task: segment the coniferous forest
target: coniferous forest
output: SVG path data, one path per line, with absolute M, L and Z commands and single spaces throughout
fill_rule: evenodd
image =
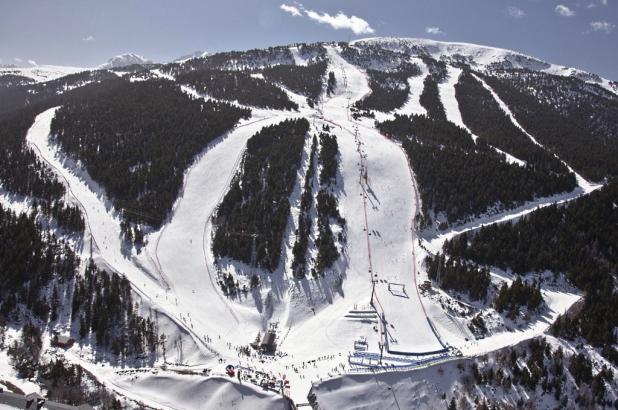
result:
M 486 142 L 526 162 L 526 166 L 538 172 L 553 176 L 554 182 L 548 191 L 540 194 L 545 196 L 554 193 L 574 190 L 576 183 L 575 177 L 562 162 L 553 155 L 532 142 L 528 136 L 524 134 L 522 130 L 515 126 L 511 120 L 501 109 L 488 90 L 484 88 L 480 81 L 475 78 L 470 71 L 464 70 L 456 86 L 456 97 L 458 101 L 462 117 L 466 125 L 476 135 L 486 140 Z
M 327 61 L 320 61 L 306 66 L 292 65 L 276 65 L 265 68 L 262 72 L 265 78 L 271 81 L 282 84 L 286 87 L 295 92 L 306 96 L 313 101 L 317 100 L 322 91 L 327 65 Z
M 607 100 L 596 103 L 605 105 L 609 108 L 600 110 L 600 114 L 584 111 L 574 114 L 580 107 L 589 104 L 575 97 L 575 101 L 568 104 L 560 100 L 556 101 L 548 96 L 539 100 L 539 96 L 528 93 L 522 90 L 541 88 L 537 86 L 537 82 L 532 82 L 523 88 L 507 78 L 483 75 L 483 78 L 508 106 L 522 126 L 547 148 L 557 155 L 585 177 L 594 181 L 599 181 L 608 176 L 618 175 L 618 147 L 615 136 L 611 134 L 611 120 L 607 119 L 608 111 L 618 104 L 615 100 Z M 518 72 L 518 76 L 511 77 L 528 76 L 526 72 Z M 597 119 L 596 121 L 581 117 L 587 115 Z M 589 94 L 585 94 L 588 98 L 595 99 Z M 572 91 L 566 94 L 577 94 Z M 545 98 L 547 103 L 540 102 Z M 618 109 L 614 108 L 612 114 Z
M 429 117 L 446 122 L 446 114 L 439 95 L 438 83 L 433 75 L 427 75 L 424 81 L 424 87 L 419 99 L 420 104 L 425 108 Z
M 366 70 L 369 78 L 369 85 L 371 89 L 371 93 L 354 104 L 357 109 L 362 110 L 376 110 L 386 112 L 394 110 L 401 107 L 405 103 L 408 98 L 410 89 L 407 81 L 409 77 L 421 75 L 420 68 L 414 64 L 407 63 L 396 69 L 388 72 L 370 69 Z
M 289 197 L 295 184 L 309 123 L 306 119 L 286 120 L 278 124 L 263 128 L 249 139 L 240 170 L 233 180 L 229 190 L 218 207 L 214 221 L 215 230 L 212 248 L 215 255 L 219 257 L 229 257 L 272 272 L 279 265 L 283 236 L 290 212 Z
M 178 86 L 168 81 L 159 80 L 132 83 L 124 81 L 117 87 L 92 98 L 88 96 L 72 100 L 60 108 L 52 122 L 51 133 L 69 155 L 82 161 L 92 178 L 104 187 L 118 209 L 122 211 L 126 220 L 158 227 L 166 217 L 178 195 L 185 171 L 195 157 L 210 142 L 234 126 L 237 121 L 250 115 L 250 111 L 219 102 L 194 100 L 181 92 Z
M 481 214 L 496 206 L 507 209 L 553 191 L 556 177 L 534 170 L 507 163 L 503 155 L 496 152 L 480 139 L 476 144 L 468 132 L 450 122 L 418 115 L 408 116 L 395 115 L 395 119 L 376 124 L 383 134 L 400 142 L 408 156 L 417 178 L 421 197 L 423 218 L 420 226 L 431 226 L 433 215 L 444 213 L 449 224 Z
M 569 281 L 585 292 L 584 304 L 579 314 L 564 316 L 552 327 L 556 335 L 571 338 L 583 336 L 595 346 L 606 346 L 605 352 L 610 352 L 611 344 L 617 343 L 613 329 L 618 325 L 618 317 L 614 314 L 618 308 L 618 297 L 614 291 L 615 274 L 618 270 L 618 253 L 615 245 L 618 241 L 618 207 L 618 183 L 613 179 L 607 186 L 586 196 L 561 206 L 555 205 L 539 209 L 513 223 L 494 225 L 482 228 L 473 234 L 463 234 L 445 243 L 444 250 L 450 255 L 522 274 L 548 270 L 558 274 L 564 274 Z
M 336 240 L 343 246 L 345 243 L 345 231 L 346 221 L 339 213 L 337 200 L 332 191 L 337 187 L 337 175 L 339 151 L 336 136 L 323 131 L 320 135 L 320 151 L 319 160 L 321 168 L 319 177 L 320 185 L 320 190 L 317 195 L 318 235 L 316 242 L 318 253 L 316 264 L 317 274 L 322 274 L 331 267 L 339 257 L 339 251 L 335 243 Z M 341 230 L 339 234 L 335 237 L 330 224 L 338 224 Z
M 488 289 L 491 282 L 489 271 L 485 268 L 481 268 L 476 265 L 457 258 L 447 258 L 442 253 L 435 256 L 428 255 L 425 260 L 428 276 L 431 280 L 436 281 L 440 287 L 449 290 L 453 290 L 467 293 L 472 300 L 483 300 L 486 298 Z
M 263 79 L 252 76 L 249 71 L 228 71 L 207 69 L 187 72 L 178 76 L 177 81 L 181 84 L 189 85 L 199 92 L 215 98 L 231 101 L 237 101 L 241 104 L 256 107 L 289 110 L 297 110 L 298 106 L 295 102 L 291 101 L 288 96 L 282 89 Z
M 84 277 L 78 274 L 80 259 L 65 239 L 59 238 L 36 222 L 33 214 L 17 214 L 0 206 L 0 240 L 13 246 L 0 248 L 0 317 L 14 320 L 27 313 L 39 323 L 30 325 L 32 330 L 24 334 L 25 338 L 21 343 L 16 342 L 9 352 L 17 370 L 26 375 L 37 371 L 39 351 L 34 351 L 40 338 L 39 324 L 55 323 L 64 307 L 71 305 L 71 331 L 84 339 L 92 333 L 95 346 L 107 348 L 121 360 L 137 355 L 152 354 L 158 341 L 154 326 L 150 319 L 143 319 L 134 309 L 130 285 L 126 278 L 100 270 L 90 261 Z
M 303 192 L 301 196 L 300 209 L 298 221 L 298 227 L 296 233 L 296 239 L 292 251 L 293 258 L 291 268 L 292 268 L 294 277 L 300 279 L 305 277 L 307 270 L 307 253 L 309 242 L 309 236 L 311 231 L 312 221 L 310 211 L 313 204 L 313 181 L 315 174 L 317 147 L 317 138 L 314 136 L 312 140 L 311 150 L 309 158 L 309 164 L 305 176 Z

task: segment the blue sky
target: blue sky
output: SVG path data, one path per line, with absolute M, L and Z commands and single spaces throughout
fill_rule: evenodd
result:
M 33 61 L 42 64 L 95 66 L 120 53 L 135 52 L 156 61 L 166 61 L 196 50 L 216 51 L 237 50 L 306 41 L 348 40 L 370 36 L 398 36 L 432 38 L 437 40 L 470 42 L 513 49 L 553 62 L 585 69 L 618 81 L 618 0 L 511 0 L 318 0 L 302 2 L 262 0 L 52 0 L 0 0 L 0 63 L 5 64 Z

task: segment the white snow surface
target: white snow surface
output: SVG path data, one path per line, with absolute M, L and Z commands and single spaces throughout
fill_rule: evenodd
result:
M 25 67 L 0 67 L 0 75 L 11 74 L 18 75 L 30 78 L 38 82 L 44 82 L 54 80 L 69 75 L 89 70 L 89 68 L 65 66 L 49 65 L 35 65 L 37 66 Z
M 491 69 L 492 65 L 527 69 L 546 72 L 550 74 L 579 78 L 587 82 L 596 84 L 616 94 L 618 90 L 610 85 L 610 80 L 580 69 L 549 63 L 540 59 L 515 51 L 501 48 L 460 42 L 446 42 L 429 39 L 413 38 L 378 37 L 354 40 L 350 44 L 376 44 L 387 49 L 404 52 L 410 52 L 414 54 L 427 53 L 436 59 L 460 60 L 478 69 Z
M 155 408 L 172 409 L 184 409 L 188 410 L 199 409 L 209 410 L 246 409 L 265 410 L 288 409 L 287 404 L 284 398 L 271 392 L 267 392 L 249 383 L 239 383 L 234 379 L 225 377 L 182 376 L 169 372 L 161 374 L 150 374 L 122 377 L 114 383 L 117 387 L 137 396 L 146 398 L 145 403 Z

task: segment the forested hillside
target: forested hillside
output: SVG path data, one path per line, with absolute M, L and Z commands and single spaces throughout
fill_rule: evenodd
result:
M 371 89 L 371 93 L 359 101 L 355 102 L 355 107 L 361 110 L 376 110 L 386 112 L 394 110 L 401 107 L 407 100 L 410 90 L 407 81 L 409 77 L 421 75 L 420 69 L 417 65 L 409 63 L 403 63 L 401 66 L 394 70 L 388 72 L 370 69 L 366 70 L 369 78 L 369 85 Z
M 325 82 L 325 76 L 327 65 L 327 61 L 320 61 L 306 66 L 290 65 L 276 65 L 271 67 L 265 68 L 262 72 L 265 78 L 274 82 L 280 83 L 295 92 L 306 96 L 313 101 L 317 100 L 321 93 Z
M 83 278 L 78 273 L 80 260 L 66 239 L 59 238 L 36 222 L 34 216 L 23 213 L 18 215 L 0 205 L 0 242 L 13 244 L 0 250 L 0 317 L 12 320 L 31 317 L 32 338 L 40 340 L 41 333 L 48 323 L 56 324 L 64 307 L 72 306 L 69 326 L 73 334 L 78 334 L 83 339 L 93 332 L 95 346 L 107 347 L 122 360 L 137 355 L 153 352 L 158 341 L 152 322 L 139 316 L 134 310 L 130 284 L 125 278 L 99 270 L 91 261 Z M 15 344 L 9 351 L 16 369 L 26 375 L 34 375 L 39 366 L 37 344 L 27 339 Z
M 408 62 L 409 57 L 405 54 L 400 52 L 390 50 L 361 42 L 351 45 L 342 42 L 338 44 L 341 50 L 340 55 L 349 62 L 365 69 L 372 69 L 384 71 L 395 69 Z
M 158 227 L 162 223 L 176 199 L 182 183 L 184 172 L 195 156 L 211 141 L 232 127 L 239 119 L 249 117 L 249 111 L 218 102 L 194 100 L 181 92 L 178 86 L 168 81 L 159 80 L 133 83 L 124 82 L 114 89 L 102 92 L 98 95 L 74 99 L 62 106 L 57 112 L 51 127 L 51 132 L 64 151 L 84 164 L 91 177 L 104 187 L 118 209 L 122 211 L 126 220 Z
M 429 117 L 437 120 L 446 121 L 446 114 L 439 95 L 438 83 L 434 75 L 427 75 L 424 81 L 424 87 L 419 99 L 420 104 L 425 108 Z
M 557 335 L 572 338 L 581 335 L 595 345 L 601 346 L 615 344 L 616 340 L 613 329 L 618 325 L 618 318 L 614 313 L 618 307 L 618 297 L 614 290 L 615 275 L 618 270 L 618 205 L 618 184 L 614 179 L 604 188 L 563 206 L 554 205 L 537 210 L 513 223 L 507 223 L 485 227 L 472 234 L 463 234 L 445 243 L 444 248 L 449 255 L 475 261 L 484 265 L 492 265 L 518 273 L 551 271 L 557 274 L 565 274 L 568 279 L 586 294 L 584 307 L 576 316 L 566 316 L 553 327 Z
M 277 46 L 260 49 L 254 49 L 243 51 L 229 51 L 217 53 L 201 58 L 191 59 L 181 64 L 174 63 L 165 67 L 164 70 L 168 70 L 174 73 L 179 73 L 204 69 L 237 70 L 250 70 L 259 69 L 273 65 L 280 64 L 295 64 L 288 46 Z
M 507 163 L 502 155 L 493 150 L 482 141 L 475 143 L 469 133 L 450 122 L 422 116 L 404 116 L 396 115 L 395 119 L 377 124 L 379 130 L 384 134 L 400 142 L 408 155 L 418 181 L 422 204 L 423 221 L 420 226 L 431 226 L 433 219 L 441 213 L 445 215 L 446 221 L 450 224 L 460 220 L 464 220 L 488 211 L 497 206 L 504 209 L 512 208 L 526 201 L 555 192 L 557 179 L 555 176 Z
M 215 230 L 212 247 L 215 255 L 219 257 L 229 257 L 271 271 L 278 267 L 284 230 L 287 224 L 290 211 L 289 196 L 295 184 L 309 122 L 303 119 L 286 120 L 276 125 L 265 127 L 249 139 L 240 170 L 232 182 L 231 187 L 219 206 L 214 220 Z
M 0 86 L 0 118 L 23 108 L 28 107 L 35 106 L 50 99 L 57 98 L 59 95 L 91 83 L 117 79 L 116 75 L 106 70 L 97 70 L 95 71 L 85 71 L 80 73 L 69 75 L 50 81 L 42 83 L 33 83 L 26 82 L 25 85 L 13 86 L 4 88 Z
M 34 83 L 35 82 L 31 78 L 20 75 L 14 74 L 2 74 L 0 77 L 0 89 L 26 85 Z
M 455 87 L 456 91 L 456 96 L 464 123 L 476 135 L 490 144 L 526 162 L 526 167 L 533 169 L 537 172 L 555 176 L 553 185 L 543 196 L 555 192 L 571 191 L 576 185 L 575 177 L 562 162 L 550 153 L 532 142 L 530 138 L 520 129 L 514 125 L 510 118 L 502 110 L 491 94 L 470 71 L 465 70 L 460 77 Z
M 534 81 L 529 88 L 506 78 L 484 75 L 483 79 L 490 85 L 507 105 L 521 125 L 540 142 L 588 179 L 599 181 L 609 175 L 618 175 L 618 146 L 615 138 L 610 136 L 611 122 L 603 117 L 612 113 L 612 107 L 617 104 L 608 99 L 604 104 L 608 106 L 597 113 L 594 108 L 586 108 L 576 115 L 573 111 L 578 103 L 566 102 L 561 98 L 540 95 L 542 99 L 526 90 L 537 88 Z M 526 77 L 535 78 L 525 71 L 516 74 Z M 589 93 L 584 95 L 594 100 Z M 580 101 L 581 106 L 589 102 Z M 583 114 L 589 118 L 582 118 Z
M 247 71 L 229 71 L 206 69 L 188 72 L 177 77 L 177 82 L 190 86 L 200 93 L 219 99 L 237 101 L 241 104 L 258 107 L 291 110 L 298 110 L 298 105 L 290 100 L 286 93 L 280 88 L 263 79 L 254 77 Z

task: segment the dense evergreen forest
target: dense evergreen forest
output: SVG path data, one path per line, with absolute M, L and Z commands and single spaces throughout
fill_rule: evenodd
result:
M 614 329 L 618 324 L 618 297 L 614 289 L 615 274 L 618 270 L 618 205 L 618 182 L 612 179 L 604 188 L 562 206 L 553 205 L 537 210 L 515 222 L 485 227 L 472 234 L 463 234 L 445 243 L 444 250 L 451 255 L 484 264 L 512 270 L 520 274 L 548 270 L 557 274 L 564 273 L 569 281 L 585 292 L 584 304 L 578 314 L 565 316 L 556 322 L 554 329 L 555 334 L 569 338 L 583 336 L 595 346 L 607 346 L 606 351 L 611 351 L 611 345 L 616 343 Z
M 25 85 L 8 87 L 4 88 L 0 86 L 0 118 L 23 108 L 34 106 L 45 102 L 50 99 L 54 99 L 58 100 L 61 94 L 74 89 L 82 87 L 87 84 L 110 80 L 117 79 L 116 75 L 106 70 L 98 70 L 94 71 L 86 71 L 79 73 L 69 75 L 53 80 L 42 83 L 26 83 Z
M 428 117 L 442 121 L 446 121 L 446 115 L 445 110 L 439 95 L 438 83 L 433 75 L 426 75 L 424 82 L 423 90 L 419 98 L 419 102 L 426 109 Z
M 92 334 L 97 345 L 107 347 L 121 361 L 131 357 L 138 357 L 155 354 L 159 341 L 154 322 L 149 318 L 145 319 L 136 312 L 131 294 L 131 287 L 129 282 L 126 278 L 115 273 L 110 273 L 97 268 L 91 260 L 83 276 L 78 276 L 74 282 L 71 306 L 73 323 L 79 323 L 79 335 L 82 340 Z
M 195 157 L 208 143 L 234 126 L 239 119 L 248 117 L 250 112 L 225 103 L 192 99 L 180 91 L 179 87 L 168 81 L 158 80 L 132 83 L 124 81 L 114 88 L 94 95 L 70 100 L 58 110 L 51 126 L 51 132 L 66 153 L 83 162 L 91 177 L 104 187 L 117 208 L 122 211 L 126 220 L 158 227 L 164 220 L 176 199 L 183 180 L 184 171 Z
M 181 64 L 177 63 L 170 64 L 164 67 L 162 70 L 177 74 L 190 71 L 206 69 L 229 70 L 253 70 L 279 64 L 294 64 L 294 60 L 288 46 L 277 46 L 263 49 L 254 49 L 243 51 L 230 51 L 217 53 L 200 58 L 191 59 Z M 308 45 L 307 53 L 311 49 L 315 50 L 319 53 L 319 45 Z
M 249 139 L 240 170 L 233 180 L 230 188 L 218 208 L 214 220 L 215 231 L 212 246 L 214 254 L 218 257 L 230 257 L 273 272 L 279 264 L 282 242 L 290 211 L 289 197 L 295 184 L 309 123 L 306 119 L 286 120 L 278 124 L 265 127 Z
M 519 275 L 511 284 L 503 283 L 500 288 L 494 300 L 493 304 L 497 311 L 501 313 L 506 311 L 509 319 L 515 319 L 518 315 L 522 306 L 526 307 L 528 312 L 532 312 L 538 310 L 543 304 L 543 299 L 540 290 L 540 282 L 527 283 Z
M 589 132 L 602 143 L 608 145 L 618 143 L 618 96 L 596 84 L 586 82 L 573 76 L 569 77 L 549 74 L 544 72 L 537 72 L 521 70 L 502 70 L 497 75 L 516 88 L 532 95 L 544 106 L 557 110 L 563 117 L 567 117 Z
M 26 85 L 33 84 L 35 81 L 31 78 L 15 74 L 2 74 L 0 77 L 0 89 Z
M 316 240 L 316 245 L 318 250 L 318 254 L 316 262 L 316 274 L 324 275 L 324 272 L 330 268 L 339 257 L 339 251 L 335 243 L 335 239 L 343 246 L 346 241 L 345 233 L 346 221 L 339 213 L 337 200 L 333 193 L 337 185 L 337 175 L 339 151 L 336 136 L 323 131 L 320 135 L 320 150 L 319 161 L 321 169 L 319 177 L 320 187 L 317 197 L 318 236 Z M 338 224 L 341 230 L 336 239 L 331 227 L 332 222 Z
M 322 91 L 327 65 L 327 61 L 320 61 L 306 66 L 290 65 L 277 65 L 265 68 L 262 72 L 265 78 L 271 81 L 282 84 L 286 87 L 295 92 L 306 96 L 314 102 L 318 99 Z
M 298 279 L 304 278 L 307 272 L 307 253 L 312 223 L 310 211 L 313 204 L 313 181 L 315 174 L 317 147 L 317 138 L 313 136 L 309 160 L 309 164 L 305 176 L 303 192 L 301 198 L 298 222 L 298 227 L 296 231 L 296 239 L 292 251 L 293 258 L 291 266 L 294 277 Z
M 458 82 L 455 86 L 456 96 L 464 123 L 476 135 L 490 144 L 526 162 L 526 166 L 537 172 L 554 176 L 554 183 L 550 190 L 542 195 L 573 190 L 576 186 L 576 181 L 574 176 L 562 162 L 553 155 L 532 142 L 528 136 L 519 128 L 513 124 L 511 120 L 502 110 L 489 91 L 473 75 L 470 71 L 465 70 L 460 77 Z
M 62 227 L 77 231 L 83 230 L 83 221 L 77 208 L 64 204 L 65 189 L 45 163 L 41 162 L 33 150 L 26 145 L 25 138 L 28 130 L 34 122 L 36 115 L 49 108 L 87 96 L 95 96 L 107 90 L 112 90 L 125 82 L 115 76 L 98 82 L 90 82 L 83 79 L 99 78 L 94 74 L 83 73 L 63 79 L 35 85 L 41 94 L 31 95 L 30 91 L 19 94 L 27 99 L 18 104 L 0 99 L 0 111 L 4 112 L 0 117 L 0 185 L 10 193 L 30 197 L 36 201 L 40 210 L 55 219 Z M 15 108 L 24 105 L 24 108 Z
M 197 71 L 193 71 L 182 74 L 177 77 L 177 83 L 189 85 L 198 92 L 219 99 L 235 101 L 243 105 L 286 110 L 297 110 L 298 106 L 295 102 L 291 101 L 288 96 L 282 89 L 263 79 L 252 76 L 249 71 L 228 71 L 208 69 L 202 69 Z
M 510 77 L 482 76 L 508 106 L 520 124 L 548 149 L 555 153 L 586 178 L 597 181 L 611 175 L 618 175 L 618 146 L 616 138 L 609 133 L 616 124 L 607 116 L 615 115 L 617 102 L 581 91 L 576 93 L 571 88 L 559 89 L 555 92 L 549 93 L 545 87 L 539 87 L 538 95 L 529 90 L 537 88 L 537 81 L 520 80 L 522 85 L 512 79 L 521 76 L 529 79 L 537 77 L 526 71 L 518 71 Z M 573 101 L 568 100 L 570 94 L 574 94 Z M 547 100 L 545 103 L 537 99 L 541 97 Z M 594 107 L 604 106 L 597 111 Z M 581 118 L 587 115 L 593 118 Z M 558 97 L 564 93 L 566 97 Z M 585 107 L 590 103 L 593 107 Z
M 431 226 L 433 217 L 443 212 L 449 224 L 481 214 L 496 206 L 508 209 L 535 198 L 554 191 L 555 177 L 507 163 L 503 155 L 499 154 L 481 141 L 475 144 L 470 134 L 463 129 L 449 122 L 416 115 L 410 116 L 395 115 L 395 119 L 377 124 L 379 130 L 388 137 L 400 141 L 409 158 L 418 181 L 422 204 L 422 217 L 419 222 L 421 227 Z
M 340 42 L 338 44 L 340 49 L 340 53 L 343 58 L 350 63 L 365 69 L 371 69 L 383 71 L 387 71 L 396 69 L 409 62 L 409 57 L 403 53 L 382 48 L 376 45 L 360 42 L 350 46 L 348 43 Z
M 428 255 L 425 260 L 428 276 L 432 281 L 436 281 L 439 287 L 448 290 L 453 290 L 467 293 L 472 300 L 485 300 L 487 296 L 487 292 L 491 283 L 489 271 L 485 268 L 481 268 L 472 263 L 466 262 L 458 258 L 447 258 L 442 253 L 435 256 Z
M 0 183 L 4 189 L 15 194 L 53 201 L 61 199 L 65 192 L 64 186 L 58 181 L 54 173 L 48 168 L 46 164 L 40 161 L 37 156 L 25 143 L 25 136 L 33 123 L 38 111 L 30 109 L 23 109 L 5 119 L 0 119 Z
M 57 281 L 65 283 L 73 279 L 79 264 L 79 258 L 71 248 L 66 240 L 57 237 L 52 233 L 42 228 L 40 224 L 36 222 L 34 214 L 28 215 L 24 213 L 18 215 L 0 205 L 0 243 L 11 245 L 0 247 L 0 314 L 11 318 L 21 304 L 41 320 L 47 321 L 53 308 L 52 302 L 40 291 L 49 286 L 52 281 Z
M 91 261 L 83 278 L 78 273 L 80 260 L 66 240 L 58 238 L 35 221 L 34 216 L 23 213 L 18 215 L 0 206 L 0 242 L 13 244 L 13 246 L 0 248 L 0 316 L 12 320 L 31 314 L 32 323 L 25 328 L 23 344 L 16 342 L 9 353 L 18 371 L 26 375 L 36 371 L 38 354 L 35 350 L 41 331 L 47 324 L 56 322 L 63 307 L 72 304 L 71 326 L 83 338 L 92 331 L 95 336 L 95 346 L 107 347 L 122 360 L 130 355 L 140 355 L 152 352 L 158 342 L 153 323 L 140 317 L 133 309 L 130 285 L 126 278 L 99 270 Z
M 371 89 L 371 93 L 355 103 L 355 107 L 361 110 L 376 110 L 386 112 L 394 110 L 401 107 L 408 99 L 410 89 L 407 81 L 409 77 L 421 75 L 420 69 L 416 64 L 406 63 L 399 67 L 395 70 L 386 72 L 371 69 L 367 69 L 367 74 L 369 78 L 369 85 Z

